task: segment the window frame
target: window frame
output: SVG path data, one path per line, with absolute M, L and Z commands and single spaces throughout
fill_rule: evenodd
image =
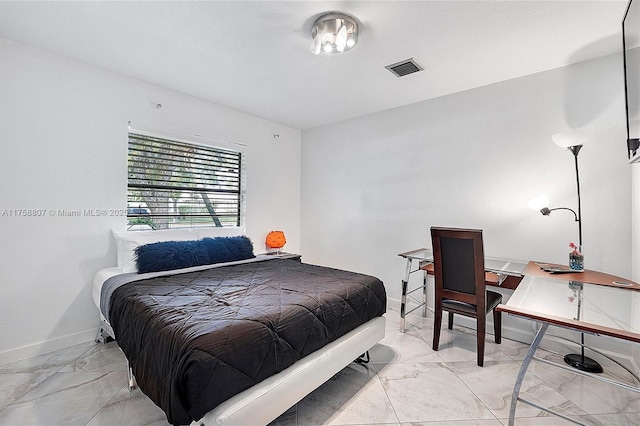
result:
M 212 228 L 210 227 L 245 227 L 246 189 L 246 152 L 244 145 L 231 142 L 161 130 L 152 130 L 141 124 L 133 125 L 130 121 L 127 136 L 127 230 Z M 140 179 L 141 174 L 132 173 L 132 168 L 154 170 L 147 166 L 149 160 L 159 162 L 156 175 L 166 174 L 160 178 Z M 139 154 L 143 152 L 150 156 L 137 155 L 140 161 L 132 161 L 132 146 L 139 145 L 144 150 L 147 141 L 146 151 L 135 151 Z M 133 191 L 143 191 L 145 187 L 150 192 L 146 200 L 142 194 L 134 194 Z M 171 168 L 171 164 L 177 164 L 176 170 L 181 170 L 177 175 Z M 216 208 L 222 208 L 221 214 L 216 214 Z M 153 151 L 158 149 L 157 143 L 163 145 L 159 151 Z M 173 198 L 169 194 L 176 194 L 176 188 L 178 196 Z M 166 204 L 161 211 L 159 205 Z M 235 205 L 235 210 L 230 207 Z

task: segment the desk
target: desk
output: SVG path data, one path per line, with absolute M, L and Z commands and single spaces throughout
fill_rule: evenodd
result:
M 402 282 L 401 308 L 400 311 L 401 320 L 400 331 L 405 332 L 405 316 L 417 309 L 422 308 L 422 316 L 426 318 L 427 304 L 427 275 L 433 275 L 433 258 L 432 249 L 420 248 L 410 251 L 401 253 L 397 256 L 403 257 L 406 261 L 405 273 Z M 528 266 L 527 263 L 491 257 L 485 257 L 485 266 L 486 274 L 485 278 L 487 285 L 499 286 L 510 289 L 515 289 L 522 278 L 524 269 Z M 411 274 L 421 270 L 424 272 L 422 284 L 412 289 L 409 289 L 409 279 Z M 415 301 L 418 305 L 407 312 L 407 300 Z M 412 296 L 413 292 L 422 290 L 422 296 L 421 300 Z
M 406 260 L 405 273 L 402 282 L 401 308 L 400 313 L 401 318 L 400 331 L 404 333 L 405 329 L 405 318 L 407 314 L 422 307 L 422 316 L 426 318 L 427 302 L 426 293 L 427 291 L 425 278 L 422 285 L 412 289 L 408 289 L 410 274 L 420 270 L 423 265 L 430 263 L 433 259 L 431 249 L 420 248 L 402 253 L 398 255 Z M 406 312 L 408 298 L 418 303 L 418 306 Z M 422 289 L 422 299 L 420 300 L 413 297 L 411 294 Z M 414 270 L 414 261 L 416 265 Z
M 575 281 L 614 287 L 618 288 L 622 287 L 631 289 L 640 290 L 640 284 L 627 279 L 596 271 L 590 270 L 585 270 L 582 272 L 555 274 L 543 271 L 540 265 L 548 265 L 552 267 L 568 268 L 566 265 L 552 264 L 530 261 L 524 270 L 522 275 L 529 276 L 535 276 L 566 281 Z
M 517 401 L 524 402 L 537 408 L 578 424 L 582 424 L 562 414 L 519 397 L 520 388 L 532 359 L 560 368 L 633 391 L 640 393 L 640 387 L 626 384 L 575 369 L 567 365 L 556 363 L 534 356 L 549 326 L 552 325 L 598 335 L 604 335 L 640 344 L 640 285 L 625 279 L 593 271 L 565 274 L 550 274 L 545 272 L 534 262 L 530 262 L 524 272 L 525 276 L 510 298 L 506 305 L 499 305 L 496 309 L 503 312 L 537 322 L 541 325 L 523 362 L 515 383 L 511 402 L 509 422 L 510 426 L 514 424 Z M 583 280 L 602 281 L 602 283 L 585 283 L 577 279 Z

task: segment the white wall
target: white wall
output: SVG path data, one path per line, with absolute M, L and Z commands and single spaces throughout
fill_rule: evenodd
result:
M 146 83 L 0 39 L 0 212 L 5 212 L 0 219 L 0 364 L 89 340 L 95 336 L 99 316 L 91 298 L 91 280 L 100 268 L 116 265 L 115 244 L 109 230 L 126 226 L 123 217 L 62 217 L 48 215 L 49 209 L 121 209 L 126 207 L 127 122 L 132 119 L 163 129 L 245 144 L 248 174 L 246 234 L 253 239 L 256 252 L 264 251 L 264 236 L 272 229 L 284 229 L 288 241 L 286 249 L 293 252 L 300 251 L 300 131 Z M 46 209 L 43 217 L 15 217 L 5 213 L 14 209 Z
M 390 298 L 398 300 L 404 263 L 396 254 L 418 247 L 430 247 L 429 227 L 434 225 L 472 227 L 484 229 L 485 253 L 514 259 L 568 262 L 568 242 L 577 240 L 577 227 L 570 212 L 560 211 L 546 217 L 529 209 L 525 203 L 539 193 L 547 193 L 553 207 L 577 208 L 575 173 L 572 153 L 552 143 L 551 134 L 592 123 L 596 134 L 592 143 L 584 146 L 579 156 L 582 203 L 585 267 L 631 278 L 631 166 L 626 162 L 624 105 L 621 56 L 615 55 L 565 68 L 553 70 L 302 132 L 302 248 L 305 261 L 336 265 L 377 275 L 384 280 Z

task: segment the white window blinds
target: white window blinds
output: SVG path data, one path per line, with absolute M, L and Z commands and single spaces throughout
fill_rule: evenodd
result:
M 127 199 L 129 224 L 158 229 L 205 226 L 240 226 L 242 194 L 242 153 L 230 150 L 130 132 L 128 144 L 128 194 Z

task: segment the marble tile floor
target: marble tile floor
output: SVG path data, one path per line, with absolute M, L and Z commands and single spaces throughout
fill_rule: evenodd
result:
M 528 346 L 506 339 L 498 346 L 493 341 L 493 336 L 487 336 L 484 368 L 476 367 L 475 332 L 458 326 L 451 331 L 443 327 L 439 352 L 431 349 L 433 321 L 413 314 L 407 319 L 407 333 L 399 333 L 399 316 L 397 312 L 388 311 L 386 337 L 370 351 L 371 361 L 368 365 L 351 364 L 273 422 L 271 426 L 317 425 L 498 426 L 507 424 L 511 394 L 517 373 Z M 165 415 L 138 389 L 129 393 L 126 384 L 125 359 L 114 341 L 105 345 L 89 342 L 35 358 L 0 366 L 0 425 L 167 425 Z M 523 383 L 523 396 L 590 425 L 640 425 L 640 394 L 609 385 L 534 361 Z M 550 426 L 573 424 L 519 402 L 516 422 L 517 426 Z M 629 374 L 613 364 L 604 364 L 605 374 L 637 386 Z M 537 356 L 553 359 L 559 356 L 539 350 Z

